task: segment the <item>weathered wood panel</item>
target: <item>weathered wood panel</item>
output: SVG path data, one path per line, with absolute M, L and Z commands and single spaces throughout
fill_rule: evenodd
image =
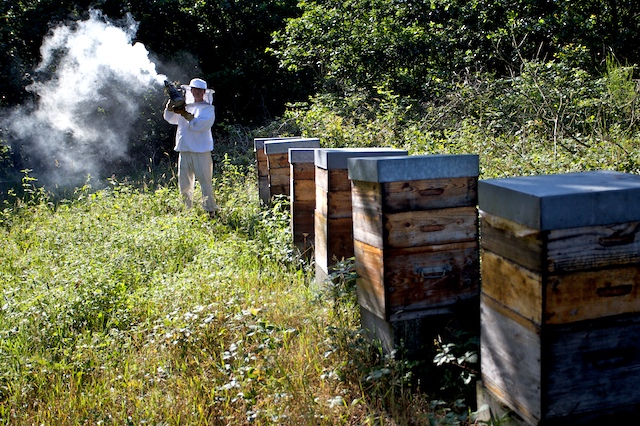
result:
M 300 247 L 306 248 L 314 244 L 315 237 L 314 216 L 314 212 L 313 208 L 303 209 L 299 207 L 292 213 L 291 222 L 292 235 L 294 243 Z
M 627 223 L 549 231 L 547 246 L 548 267 L 547 271 L 551 273 L 557 273 L 608 267 L 617 265 L 636 264 L 640 261 L 640 238 L 638 234 L 640 230 L 640 222 Z
M 255 150 L 256 156 L 256 161 L 258 178 L 258 182 L 259 198 L 264 204 L 268 204 L 270 199 L 269 185 L 268 168 L 267 157 L 265 153 L 263 148 Z
M 480 313 L 481 317 L 481 365 L 482 379 L 486 388 L 490 391 L 500 400 L 509 406 L 532 425 L 538 424 L 542 414 L 542 385 L 541 338 L 540 329 L 532 326 L 530 321 L 515 321 L 513 315 L 505 316 L 505 308 L 483 295 L 481 299 Z
M 482 287 L 482 292 L 506 306 L 520 315 L 538 324 L 542 324 L 542 312 L 543 290 L 542 279 L 540 275 L 483 248 L 481 265 Z
M 294 163 L 290 165 L 290 197 L 291 227 L 294 244 L 304 250 L 313 245 L 315 237 L 314 222 L 314 212 L 316 205 L 315 168 L 313 163 Z
M 383 283 L 383 277 L 385 268 L 382 250 L 362 243 L 356 240 L 354 243 L 355 267 L 356 271 L 358 277 L 356 281 L 356 291 L 359 305 L 381 318 L 388 320 L 386 306 L 386 301 L 387 297 Z
M 479 296 L 479 264 L 477 242 L 466 242 L 413 248 L 395 249 L 382 249 L 354 240 L 354 250 L 356 261 L 356 271 L 362 283 L 358 289 L 359 303 L 386 320 L 395 321 L 409 317 L 414 318 L 428 316 L 444 307 L 449 307 L 459 302 Z M 384 307 L 385 311 L 376 311 L 377 307 Z M 379 301 L 378 297 L 385 297 Z
M 475 206 L 477 202 L 477 177 L 472 177 L 462 178 L 434 179 L 382 183 L 382 189 L 383 211 L 388 212 L 399 212 L 467 206 Z
M 640 269 L 636 266 L 620 267 L 547 276 L 540 275 L 487 250 L 483 250 L 482 274 L 483 280 L 483 292 L 518 313 L 538 324 L 560 324 L 628 313 L 640 313 Z
M 291 165 L 291 177 L 297 180 L 310 181 L 315 183 L 315 167 L 313 163 L 295 163 Z
M 328 170 L 315 166 L 315 180 L 317 185 L 327 192 L 342 191 L 346 191 L 351 189 L 351 182 L 348 177 L 348 171 L 341 169 L 334 169 Z
M 571 418 L 582 413 L 615 413 L 640 402 L 640 315 L 626 315 L 600 319 L 596 321 L 585 321 L 578 324 L 546 327 L 543 336 L 543 359 L 545 367 L 542 372 L 544 376 L 545 390 L 543 394 L 543 417 L 547 419 L 567 417 Z
M 279 153 L 267 155 L 269 178 L 270 198 L 277 195 L 283 195 L 290 196 L 290 165 L 288 159 L 288 153 Z
M 257 167 L 258 177 L 267 177 L 268 175 L 268 168 L 267 157 L 265 153 L 264 154 L 264 149 L 257 149 L 256 151 L 256 155 Z
M 328 239 L 327 220 L 326 215 L 324 215 L 320 212 L 316 210 L 314 213 L 314 254 L 316 266 L 321 268 L 327 275 L 329 266 L 328 246 L 327 245 Z
M 315 206 L 316 194 L 316 186 L 314 180 L 307 180 L 297 179 L 293 178 L 292 181 L 292 195 L 291 199 L 295 202 L 312 202 Z
M 530 270 L 540 272 L 546 268 L 545 263 L 546 256 L 544 243 L 545 243 L 544 233 L 517 223 L 484 212 L 480 212 L 480 224 L 481 243 L 483 248 L 521 265 Z
M 351 195 L 350 191 L 336 191 L 328 192 L 316 185 L 316 192 L 315 196 L 316 200 L 316 209 L 325 216 L 331 218 L 347 218 L 351 219 L 353 214 L 352 212 Z
M 354 256 L 353 247 L 353 225 L 351 217 L 341 218 L 328 218 L 320 212 L 316 210 L 314 216 L 315 242 L 315 250 L 316 254 L 315 258 L 316 264 L 322 267 L 324 271 L 329 271 L 330 267 L 337 261 Z
M 475 206 L 463 207 L 433 210 L 403 212 L 386 215 L 385 229 L 388 246 L 396 248 L 421 246 L 445 243 L 476 240 L 478 236 L 477 214 Z
M 361 181 L 353 181 L 351 190 L 352 194 L 352 212 L 354 224 L 354 239 L 355 239 L 379 248 L 384 248 L 384 237 L 381 184 L 377 183 Z
M 551 324 L 560 324 L 628 313 L 640 313 L 640 268 L 636 265 L 628 267 L 620 267 L 572 273 L 549 277 L 544 284 L 545 291 L 544 322 Z
M 269 173 L 276 169 L 282 169 L 282 168 L 286 169 L 288 174 L 290 165 L 288 157 L 288 153 L 279 153 L 267 155 L 267 159 L 268 163 Z
M 270 186 L 285 186 L 289 189 L 290 181 L 290 176 L 289 171 L 285 167 L 280 169 L 271 170 L 270 177 Z M 289 193 L 285 194 L 289 196 Z
M 619 265 L 634 264 L 640 262 L 640 239 L 637 234 L 640 230 L 640 222 L 574 228 L 546 231 L 539 231 L 494 215 L 481 212 L 481 219 L 482 246 L 533 271 L 550 274 L 594 269 Z
M 390 320 L 395 320 L 413 313 L 419 315 L 429 315 L 430 310 L 447 306 L 452 306 L 459 302 L 479 297 L 479 261 L 477 241 L 430 246 L 385 250 L 385 284 L 389 295 L 387 304 Z

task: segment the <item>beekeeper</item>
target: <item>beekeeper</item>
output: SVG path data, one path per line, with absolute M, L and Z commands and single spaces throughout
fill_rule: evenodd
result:
M 188 86 L 184 85 L 186 105 L 178 109 L 171 99 L 167 102 L 163 115 L 164 119 L 169 123 L 177 126 L 174 149 L 179 153 L 178 164 L 178 180 L 180 192 L 188 208 L 192 207 L 196 178 L 199 183 L 202 191 L 203 201 L 203 207 L 212 217 L 219 208 L 215 201 L 212 184 L 213 164 L 211 153 L 214 147 L 211 129 L 215 120 L 215 108 L 212 104 L 214 91 L 208 88 L 205 80 L 198 78 L 193 78 Z

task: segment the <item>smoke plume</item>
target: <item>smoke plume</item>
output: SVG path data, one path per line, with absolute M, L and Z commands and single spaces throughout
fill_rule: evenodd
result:
M 137 30 L 137 23 L 130 17 L 117 24 L 110 21 L 98 11 L 92 11 L 89 19 L 55 27 L 43 41 L 41 48 L 41 61 L 34 74 L 33 83 L 25 89 L 33 93 L 33 102 L 14 108 L 0 123 L 7 133 L 10 145 L 20 150 L 22 156 L 41 182 L 58 185 L 77 184 L 79 179 L 111 173 L 104 168 L 118 161 L 124 161 L 128 154 L 133 130 L 141 120 L 142 102 L 149 104 L 149 99 L 160 108 L 164 76 L 157 73 L 155 64 L 149 59 L 149 53 L 143 44 L 132 42 Z

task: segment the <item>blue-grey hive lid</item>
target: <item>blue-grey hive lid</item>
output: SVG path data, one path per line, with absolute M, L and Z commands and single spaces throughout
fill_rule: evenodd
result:
M 264 148 L 264 143 L 267 141 L 278 140 L 295 139 L 299 139 L 302 137 L 298 136 L 291 136 L 287 137 L 275 137 L 255 138 L 254 141 L 254 151 L 261 150 L 265 149 Z
M 288 154 L 288 150 L 291 148 L 320 148 L 320 142 L 319 138 L 293 138 L 291 139 L 264 141 L 264 151 L 266 155 L 281 154 Z
M 484 212 L 504 218 L 531 228 L 543 231 L 631 222 L 640 220 L 640 176 L 636 175 L 612 171 L 593 171 L 585 172 L 550 175 L 529 176 L 482 180 L 478 182 L 478 191 L 479 209 Z
M 460 155 L 429 155 L 394 157 L 384 157 L 352 158 L 348 160 L 349 168 L 349 180 L 372 182 L 396 182 L 422 180 L 471 177 L 479 177 L 479 156 L 474 154 L 462 154 Z
M 376 147 L 372 148 L 326 148 L 315 150 L 315 166 L 327 170 L 348 170 L 348 162 L 349 158 L 368 157 L 393 156 L 404 156 L 408 155 L 408 151 L 395 148 L 387 148 Z

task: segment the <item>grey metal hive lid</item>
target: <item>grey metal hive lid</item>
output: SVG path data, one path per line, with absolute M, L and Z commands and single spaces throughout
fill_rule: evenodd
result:
M 640 176 L 612 171 L 593 171 L 587 172 L 519 177 L 482 180 L 478 182 L 479 210 L 522 224 L 531 228 L 544 231 L 549 230 L 622 223 L 640 220 Z
M 315 166 L 327 170 L 348 170 L 348 158 L 383 156 L 405 156 L 409 153 L 405 150 L 394 148 L 383 148 L 378 147 L 374 148 L 324 148 L 315 151 Z
M 268 141 L 277 140 L 298 139 L 302 137 L 298 136 L 293 136 L 291 137 L 272 137 L 258 138 L 254 138 L 254 151 L 260 150 L 264 149 L 264 142 Z
M 302 163 L 314 163 L 315 159 L 314 153 L 317 148 L 289 148 L 288 153 L 289 151 L 289 163 L 293 164 Z
M 291 139 L 281 140 L 277 140 L 265 141 L 264 146 L 264 151 L 266 155 L 279 154 L 288 153 L 288 149 L 296 147 L 303 148 L 320 148 L 320 142 L 319 138 L 293 138 Z
M 479 156 L 474 154 L 466 154 L 462 155 L 430 155 L 391 157 L 352 158 L 348 160 L 349 168 L 349 179 L 358 181 L 377 182 L 393 182 L 432 179 L 446 178 L 477 177 L 479 173 Z

